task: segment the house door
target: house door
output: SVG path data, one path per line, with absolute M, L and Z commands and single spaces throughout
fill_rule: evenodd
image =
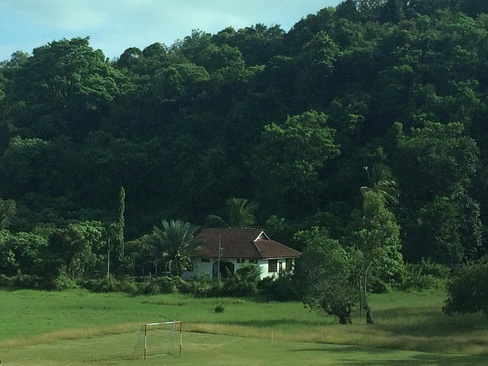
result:
M 234 273 L 235 267 L 234 263 L 225 261 L 221 261 L 220 264 L 220 270 L 218 271 L 218 262 L 213 263 L 213 276 L 214 278 L 218 277 L 218 272 L 221 272 L 220 273 L 220 277 L 223 278 L 227 278 L 233 275 Z

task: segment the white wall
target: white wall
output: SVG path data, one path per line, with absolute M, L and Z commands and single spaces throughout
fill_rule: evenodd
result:
M 210 262 L 202 262 L 201 259 L 198 259 L 194 266 L 193 271 L 185 271 L 182 275 L 183 280 L 189 280 L 195 277 L 197 277 L 205 273 L 212 275 L 213 271 L 213 264 L 217 262 L 217 259 L 211 259 Z M 277 272 L 268 272 L 268 260 L 258 260 L 257 264 L 260 270 L 260 275 L 261 279 L 268 277 L 277 277 L 280 271 L 284 271 L 286 268 L 286 260 L 282 258 L 277 260 Z M 221 261 L 229 262 L 233 263 L 236 270 L 248 263 L 237 263 L 236 259 L 226 259 Z
M 202 262 L 199 258 L 194 264 L 194 266 L 193 271 L 184 271 L 181 277 L 185 280 L 189 280 L 195 277 L 197 277 L 205 273 L 210 273 L 208 274 L 212 275 L 213 269 L 213 265 L 214 261 L 206 262 Z

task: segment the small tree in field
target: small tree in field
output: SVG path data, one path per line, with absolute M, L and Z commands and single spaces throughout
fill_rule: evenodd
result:
M 401 277 L 404 270 L 403 258 L 401 252 L 400 228 L 393 213 L 386 206 L 386 202 L 381 194 L 372 190 L 366 189 L 361 191 L 363 198 L 363 203 L 361 209 L 353 212 L 353 218 L 352 225 L 355 229 L 352 233 L 352 240 L 356 247 L 362 254 L 362 263 L 360 267 L 361 277 L 361 298 L 362 306 L 366 311 L 367 323 L 372 323 L 373 321 L 370 315 L 371 310 L 369 306 L 367 297 L 368 277 L 372 272 L 383 280 L 390 282 Z
M 313 310 L 323 311 L 330 315 L 338 316 L 340 324 L 352 324 L 351 312 L 359 300 L 359 295 L 356 287 L 353 282 L 354 266 L 347 253 L 336 240 L 329 239 L 323 229 L 314 228 L 310 231 L 300 231 L 295 238 L 305 243 L 305 249 L 297 261 L 295 272 L 295 279 L 300 288 L 300 292 L 303 302 Z

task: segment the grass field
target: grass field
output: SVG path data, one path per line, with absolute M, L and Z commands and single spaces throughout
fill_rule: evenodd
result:
M 0 359 L 3 365 L 143 365 L 161 364 L 186 365 L 193 363 L 200 365 L 302 365 L 473 365 L 488 364 L 488 320 L 480 314 L 455 317 L 449 317 L 440 312 L 445 295 L 440 292 L 398 293 L 372 296 L 371 300 L 377 324 L 368 327 L 356 313 L 355 325 L 339 326 L 335 318 L 307 311 L 301 303 L 275 303 L 230 299 L 195 299 L 189 296 L 171 295 L 130 297 L 122 294 L 94 294 L 80 290 L 64 292 L 40 292 L 23 290 L 19 291 L 0 291 Z M 133 353 L 139 323 L 172 320 L 184 320 L 183 354 L 153 357 L 149 351 L 150 357 L 144 361 L 140 352 Z M 222 314 L 212 311 L 220 303 L 226 308 Z

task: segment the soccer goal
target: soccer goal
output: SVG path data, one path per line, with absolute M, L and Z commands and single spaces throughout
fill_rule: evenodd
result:
M 139 324 L 133 354 L 142 354 L 144 359 L 149 357 L 167 355 L 177 354 L 181 355 L 182 351 L 182 321 L 176 321 L 159 322 Z

